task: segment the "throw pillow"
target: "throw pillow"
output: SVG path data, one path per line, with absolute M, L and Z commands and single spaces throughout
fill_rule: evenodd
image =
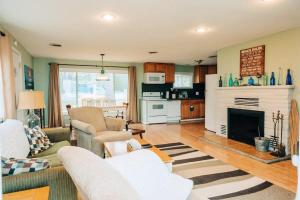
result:
M 31 129 L 26 126 L 24 126 L 26 135 L 28 139 L 30 146 L 30 150 L 31 156 L 33 156 L 48 149 L 49 148 L 53 145 L 46 134 L 45 133 L 41 128 L 37 126 Z
M 48 160 L 38 159 L 34 158 L 28 159 L 19 159 L 11 158 L 9 159 L 2 157 L 1 158 L 2 176 L 7 176 L 14 175 L 27 172 L 33 172 L 49 168 L 49 164 Z
M 27 158 L 27 157 L 30 152 L 30 146 L 27 138 L 25 132 L 23 124 L 21 121 L 10 119 L 8 119 L 4 121 L 6 122 L 0 124 L 0 138 L 1 156 L 3 156 L 9 158 L 13 157 L 16 158 L 23 158 L 23 159 Z

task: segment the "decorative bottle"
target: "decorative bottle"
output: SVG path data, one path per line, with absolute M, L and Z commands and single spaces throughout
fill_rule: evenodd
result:
M 287 71 L 286 84 L 287 85 L 292 85 L 293 84 L 292 79 L 291 72 L 289 68 Z
M 273 71 L 271 74 L 270 83 L 270 85 L 275 85 L 275 75 Z
M 279 67 L 278 78 L 278 84 L 276 85 L 282 85 L 283 78 L 282 77 L 282 69 L 283 68 Z
M 251 76 L 248 80 L 248 85 L 250 85 L 250 86 L 254 85 L 254 80 Z
M 233 84 L 236 88 L 237 87 L 239 86 L 239 82 L 237 78 L 236 77 Z
M 223 83 L 222 85 L 222 76 L 220 76 L 219 83 L 219 87 L 222 87 Z
M 229 84 L 229 87 L 232 87 L 233 86 L 233 82 L 232 73 L 230 75 L 228 86 Z
M 267 74 L 264 75 L 265 79 L 264 82 L 264 86 L 268 86 L 269 78 Z

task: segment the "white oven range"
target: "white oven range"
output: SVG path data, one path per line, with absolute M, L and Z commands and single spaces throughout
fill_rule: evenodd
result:
M 141 100 L 141 111 L 142 113 L 141 120 L 143 124 L 147 124 L 166 123 L 167 121 L 167 100 L 161 98 L 160 92 L 143 92 L 143 97 Z

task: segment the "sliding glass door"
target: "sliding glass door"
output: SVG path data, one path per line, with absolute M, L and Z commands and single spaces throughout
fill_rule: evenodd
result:
M 106 75 L 109 77 L 109 81 L 97 81 L 96 79 L 99 74 L 100 69 L 85 69 L 73 68 L 67 67 L 69 68 L 60 68 L 60 85 L 61 99 L 62 109 L 66 112 L 66 105 L 70 104 L 72 107 L 89 106 L 97 106 L 101 107 L 119 105 L 123 105 L 124 102 L 127 102 L 128 80 L 128 72 L 126 68 L 124 69 L 112 70 L 114 69 L 105 70 Z

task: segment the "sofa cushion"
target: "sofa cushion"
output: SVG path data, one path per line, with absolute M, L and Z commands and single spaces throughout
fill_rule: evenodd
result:
M 49 164 L 48 160 L 32 158 L 26 159 L 17 159 L 13 158 L 7 159 L 3 157 L 1 157 L 2 176 L 7 176 L 14 175 L 27 172 L 34 172 L 49 168 Z
M 93 126 L 97 132 L 99 131 L 103 131 L 107 130 L 106 124 L 105 123 L 104 116 L 101 108 L 93 107 L 82 107 L 80 108 L 72 108 L 69 112 L 70 116 L 72 120 L 76 120 L 84 122 Z
M 47 155 L 57 154 L 57 151 L 61 148 L 65 146 L 70 146 L 70 143 L 67 141 L 62 141 L 60 142 L 54 143 L 51 147 L 44 151 L 40 153 L 33 156 L 31 157 L 36 157 L 36 158 L 40 157 L 49 156 Z
M 50 167 L 54 167 L 61 166 L 62 164 L 60 160 L 58 159 L 57 154 L 50 154 L 50 155 L 39 157 L 37 158 L 41 159 L 45 159 L 48 160 L 49 164 Z
M 149 150 L 139 150 L 126 154 L 109 158 L 105 160 L 111 164 L 113 168 L 117 170 L 123 177 L 126 177 L 127 181 L 132 185 L 143 200 L 166 200 L 164 199 L 180 200 L 187 199 L 192 191 L 193 186 L 193 182 L 190 180 L 177 175 L 170 172 L 162 161 L 156 154 Z
M 136 200 L 141 199 L 135 190 L 127 181 L 122 175 L 103 159 L 91 152 L 82 148 L 78 147 L 72 147 L 70 146 L 61 148 L 58 152 L 58 157 L 62 162 L 65 168 L 72 178 L 79 191 L 85 199 L 94 200 L 107 200 L 111 199 L 126 200 Z
M 41 128 L 37 126 L 33 128 L 30 128 L 26 126 L 24 126 L 26 135 L 28 139 L 30 146 L 30 152 L 32 156 L 33 156 L 44 151 L 48 149 L 53 145 L 48 138 L 48 137 Z
M 30 146 L 28 141 L 24 130 L 23 123 L 17 120 L 16 120 L 9 119 L 4 122 L 0 124 L 0 140 L 1 152 L 2 156 L 6 157 L 7 158 L 14 158 L 25 159 L 28 155 L 30 151 Z

